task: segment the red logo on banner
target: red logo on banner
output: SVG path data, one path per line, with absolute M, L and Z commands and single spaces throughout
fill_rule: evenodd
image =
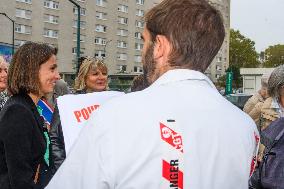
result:
M 170 182 L 170 188 L 177 188 L 183 189 L 183 171 L 182 173 L 179 169 L 179 160 L 171 160 L 169 164 L 167 161 L 163 160 L 163 177 Z
M 183 148 L 182 139 L 181 135 L 176 132 L 170 128 L 165 125 L 161 123 L 160 122 L 160 126 L 161 136 L 162 140 L 163 140 L 172 146 L 176 149 L 182 152 L 183 154 Z

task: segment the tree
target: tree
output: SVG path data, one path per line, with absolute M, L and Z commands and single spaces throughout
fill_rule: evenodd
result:
M 226 75 L 222 75 L 224 76 L 220 76 L 217 81 L 217 86 L 220 88 L 225 88 L 226 82 Z
M 232 71 L 233 73 L 233 87 L 237 88 L 241 87 L 242 84 L 240 72 L 240 68 L 252 68 L 259 67 L 260 63 L 258 60 L 258 54 L 255 49 L 255 42 L 248 38 L 247 38 L 241 34 L 238 30 L 235 30 L 231 29 L 230 32 L 230 37 L 229 58 L 229 63 L 230 65 L 227 71 Z
M 255 42 L 244 36 L 237 30 L 238 31 L 236 31 L 232 29 L 230 31 L 230 38 L 229 57 L 230 65 L 234 65 L 235 67 L 242 68 L 240 67 L 253 68 L 258 67 L 260 63 L 259 64 L 258 58 L 258 54 L 255 49 Z
M 264 55 L 265 53 L 265 58 L 264 67 L 276 67 L 280 65 L 284 64 L 284 45 L 278 44 L 277 45 L 271 46 L 270 46 L 266 49 Z

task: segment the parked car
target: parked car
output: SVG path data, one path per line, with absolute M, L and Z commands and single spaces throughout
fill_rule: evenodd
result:
M 239 93 L 235 94 L 230 94 L 225 96 L 225 98 L 233 104 L 240 108 L 242 111 L 243 109 L 243 108 L 248 99 L 253 95 L 250 94 Z

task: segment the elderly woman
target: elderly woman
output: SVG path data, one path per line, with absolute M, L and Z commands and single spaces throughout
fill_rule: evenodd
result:
M 263 105 L 265 100 L 269 97 L 267 92 L 268 82 L 269 75 L 268 74 L 264 74 L 261 79 L 261 89 L 248 100 L 244 106 L 244 107 L 243 111 L 247 113 L 255 122 L 259 129 L 260 125 L 261 109 Z
M 56 50 L 46 44 L 30 43 L 26 43 L 18 49 L 13 57 L 8 74 L 8 90 L 12 95 L 9 99 L 0 113 L 0 183 L 1 189 L 43 189 L 47 181 L 44 177 L 48 171 L 48 161 L 45 156 L 48 141 L 48 137 L 45 133 L 43 119 L 41 118 L 36 105 L 41 97 L 53 91 L 55 83 L 60 77 L 57 69 L 56 56 Z
M 78 76 L 75 80 L 75 84 L 74 89 L 76 90 L 75 94 L 83 94 L 93 92 L 98 92 L 105 91 L 107 88 L 107 77 L 108 71 L 106 65 L 100 60 L 98 60 L 94 59 L 89 57 L 84 60 L 83 61 L 80 67 L 79 71 Z
M 270 97 L 266 99 L 262 107 L 261 112 L 261 130 L 262 130 L 268 127 L 272 121 L 274 121 L 279 118 L 284 116 L 284 65 L 278 66 L 280 67 L 275 68 L 270 77 L 268 81 L 268 93 Z
M 1 111 L 9 97 L 6 88 L 7 90 L 7 79 L 8 65 L 5 60 L 1 55 L 0 57 L 0 111 Z
M 265 129 L 274 121 L 281 117 L 284 117 L 284 65 L 282 65 L 278 67 L 274 69 L 274 70 L 271 74 L 268 81 L 268 94 L 270 97 L 266 99 L 262 106 L 261 111 L 260 125 L 260 129 L 261 131 Z M 259 149 L 259 151 L 258 160 L 262 162 L 263 154 L 265 147 L 263 144 L 262 140 Z

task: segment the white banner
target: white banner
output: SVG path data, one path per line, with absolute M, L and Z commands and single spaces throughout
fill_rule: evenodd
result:
M 82 128 L 86 121 L 90 118 L 91 114 L 95 111 L 104 103 L 110 99 L 114 97 L 120 96 L 124 94 L 123 92 L 111 91 L 106 91 L 102 92 L 97 92 L 85 94 L 72 95 L 68 95 L 60 96 L 57 100 L 60 117 L 62 126 L 65 144 L 66 153 L 68 153 L 73 144 L 77 138 Z

